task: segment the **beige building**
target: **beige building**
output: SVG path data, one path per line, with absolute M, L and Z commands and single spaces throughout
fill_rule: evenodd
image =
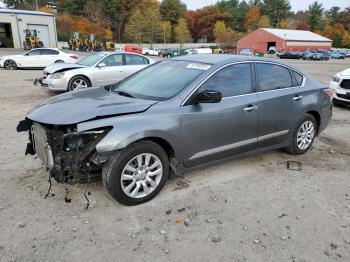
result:
M 40 39 L 43 43 L 45 47 L 49 47 L 53 48 L 57 47 L 57 36 L 55 19 L 55 15 L 42 12 L 28 11 L 23 10 L 7 9 L 0 9 L 0 41 L 4 43 L 8 47 L 23 48 L 23 42 L 25 38 L 25 33 L 26 29 L 32 30 L 36 30 Z

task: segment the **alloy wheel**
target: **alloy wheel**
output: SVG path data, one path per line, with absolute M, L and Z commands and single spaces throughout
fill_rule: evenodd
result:
M 74 90 L 82 88 L 87 88 L 88 86 L 88 84 L 86 80 L 79 78 L 75 80 L 72 84 L 72 90 Z
M 153 192 L 159 185 L 161 181 L 163 174 L 163 167 L 162 163 L 159 158 L 155 155 L 150 153 L 142 153 L 132 158 L 125 166 L 122 172 L 120 180 L 122 189 L 124 193 L 128 196 L 132 198 L 142 198 L 147 196 Z
M 6 60 L 5 67 L 6 69 L 13 70 L 17 68 L 17 66 L 15 62 L 11 60 L 7 61 Z
M 304 122 L 303 122 L 299 129 L 297 133 L 297 145 L 300 150 L 305 150 L 311 145 L 314 138 L 315 132 L 315 127 L 312 121 L 308 120 Z

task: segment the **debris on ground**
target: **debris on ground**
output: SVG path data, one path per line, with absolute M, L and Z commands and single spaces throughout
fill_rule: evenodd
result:
M 177 210 L 177 212 L 183 212 L 187 209 L 184 207 L 182 208 Z
M 212 242 L 220 242 L 221 241 L 221 237 L 219 236 L 213 236 L 212 238 Z
M 335 150 L 334 150 L 331 148 L 329 148 L 329 153 L 331 154 L 335 154 Z
M 161 231 L 160 229 L 159 233 L 162 235 L 166 235 L 167 233 L 167 231 L 166 231 L 162 229 Z
M 172 211 L 169 209 L 170 210 L 166 210 L 165 214 L 166 212 L 166 215 L 170 215 Z
M 178 220 L 175 220 L 175 224 L 179 225 L 180 224 L 184 224 L 184 221 L 180 219 L 176 219 Z
M 208 218 L 206 218 L 206 223 L 212 223 L 212 220 Z
M 73 232 L 77 232 L 79 230 L 77 228 L 73 228 L 72 230 Z
M 186 218 L 184 222 L 184 225 L 188 227 L 190 222 L 190 219 L 188 218 Z
M 24 228 L 25 227 L 25 223 L 21 222 L 18 222 L 17 225 L 19 228 Z
M 254 240 L 253 241 L 254 244 L 259 244 L 261 241 L 257 239 L 256 239 Z
M 288 170 L 297 171 L 302 171 L 303 163 L 302 163 L 299 161 L 287 161 L 287 168 Z
M 338 249 L 336 248 L 338 247 L 337 244 L 333 243 L 332 243 L 331 242 L 330 246 L 332 250 Z
M 277 217 L 282 218 L 287 216 L 287 214 L 283 213 Z
M 185 180 L 181 179 L 178 179 L 176 183 L 177 186 L 172 190 L 179 190 L 189 187 L 189 182 L 188 184 Z

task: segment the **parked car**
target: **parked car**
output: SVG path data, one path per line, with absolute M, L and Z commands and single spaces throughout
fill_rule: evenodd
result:
M 93 54 L 82 59 L 78 62 L 74 64 L 68 64 L 64 63 L 60 64 L 53 64 L 45 68 L 43 77 L 34 81 L 34 85 L 40 83 L 42 87 L 52 91 L 72 91 L 77 89 L 109 84 L 117 82 L 142 69 L 153 63 L 153 60 L 142 55 L 125 52 L 102 52 Z
M 327 53 L 322 52 L 318 52 L 316 53 L 312 53 L 309 59 L 311 60 L 322 61 L 324 60 L 327 61 L 331 58 L 330 57 Z
M 214 51 L 210 48 L 196 48 L 194 49 L 193 50 L 193 54 L 212 54 L 213 52 Z
M 327 127 L 332 114 L 330 96 L 333 90 L 290 65 L 271 59 L 219 54 L 213 55 L 191 55 L 166 60 L 156 63 L 118 83 L 100 87 L 81 90 L 56 96 L 33 108 L 24 120 L 19 123 L 17 131 L 28 131 L 30 140 L 26 152 L 30 154 L 36 154 L 51 171 L 51 175 L 59 182 L 74 183 L 100 178 L 107 189 L 117 201 L 127 205 L 141 204 L 154 198 L 164 185 L 171 169 L 178 174 L 225 160 L 285 147 L 290 154 L 298 155 L 306 153 L 311 147 L 315 138 Z
M 73 54 L 69 54 L 61 51 L 57 49 L 45 48 L 36 48 L 38 49 L 33 49 L 24 53 L 20 55 L 12 55 L 0 57 L 0 67 L 4 67 L 6 69 L 11 70 L 15 70 L 19 68 L 43 68 L 51 64 L 56 63 L 75 63 L 78 59 L 77 55 Z
M 343 105 L 350 106 L 350 68 L 338 73 L 334 76 L 332 78 L 330 82 L 330 88 L 334 89 L 335 92 L 333 100 L 333 104 L 336 105 Z
M 302 58 L 304 60 L 312 60 L 312 57 L 315 52 L 316 54 L 316 51 L 312 51 L 308 50 L 304 52 Z
M 125 51 L 128 52 L 139 54 L 142 54 L 142 48 L 140 46 L 134 45 L 126 44 L 124 48 Z
M 161 52 L 161 56 L 164 57 L 170 58 L 171 57 L 171 53 L 178 50 L 179 49 L 169 48 L 167 49 L 163 49 Z
M 246 48 L 247 49 L 243 49 L 238 53 L 241 55 L 250 56 L 254 56 L 254 51 L 252 49 Z
M 142 54 L 145 55 L 156 56 L 160 56 L 161 52 L 161 50 L 156 48 L 150 48 L 152 49 L 147 48 L 143 48 L 142 50 Z
M 282 52 L 278 54 L 277 53 L 277 57 L 279 57 L 281 59 L 301 59 L 302 57 L 302 53 L 298 52 Z
M 330 54 L 330 58 L 335 59 L 344 59 L 345 57 L 345 55 L 344 55 L 339 52 L 331 52 Z

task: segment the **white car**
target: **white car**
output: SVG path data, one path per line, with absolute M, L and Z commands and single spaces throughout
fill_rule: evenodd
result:
M 156 62 L 155 61 L 145 56 L 133 53 L 123 52 L 99 52 L 88 56 L 73 64 L 62 63 L 60 64 L 52 64 L 44 69 L 44 75 L 42 78 L 34 80 L 34 85 L 40 83 L 42 87 L 51 91 L 71 91 L 83 88 L 106 85 L 118 82 L 138 71 Z
M 350 106 L 350 68 L 338 73 L 334 76 L 333 76 L 331 81 L 330 82 L 330 88 L 334 89 L 335 93 L 333 99 L 333 104 L 336 105 L 345 105 Z
M 15 70 L 19 68 L 44 68 L 49 65 L 55 63 L 74 63 L 78 61 L 78 57 L 74 54 L 69 54 L 61 51 L 57 49 L 45 48 L 37 48 L 26 52 L 20 55 L 13 55 L 0 57 L 0 67 L 4 67 L 6 69 L 11 70 Z
M 143 48 L 142 50 L 142 54 L 145 55 L 147 55 L 160 56 L 161 52 L 161 50 L 156 48 L 148 49 L 150 48 Z

